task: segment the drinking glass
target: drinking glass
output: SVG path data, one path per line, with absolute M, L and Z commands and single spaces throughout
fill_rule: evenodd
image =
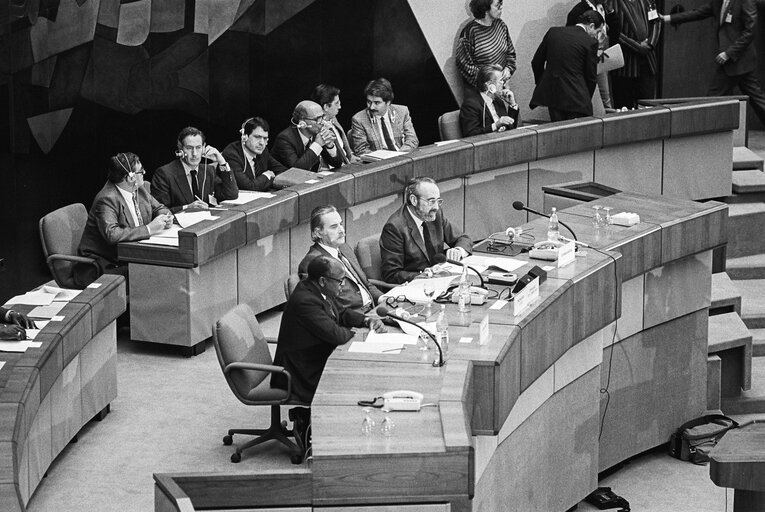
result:
M 600 205 L 593 205 L 592 208 L 594 211 L 592 222 L 593 227 L 597 229 L 603 227 L 603 221 L 601 207 Z
M 376 424 L 372 416 L 373 408 L 363 408 L 364 417 L 362 423 L 361 429 L 363 435 L 370 437 Z
M 381 434 L 385 437 L 391 437 L 393 434 L 395 428 L 395 424 L 389 415 L 387 411 L 385 411 L 385 415 L 383 420 L 381 424 Z
M 435 286 L 433 282 L 429 279 L 427 279 L 423 287 L 423 291 L 428 300 L 424 314 L 424 315 L 427 320 L 432 314 L 432 303 L 433 297 L 435 293 Z

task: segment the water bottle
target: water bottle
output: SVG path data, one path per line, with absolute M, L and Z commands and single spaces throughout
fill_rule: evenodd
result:
M 436 337 L 445 358 L 447 353 L 449 341 L 449 327 L 444 304 L 442 304 L 436 323 Z
M 467 274 L 467 266 L 463 266 L 462 272 L 457 290 L 458 296 L 458 310 L 463 313 L 471 311 L 470 284 Z
M 549 219 L 547 234 L 548 241 L 558 242 L 559 238 L 559 223 L 557 214 L 555 206 L 554 208 L 553 206 L 551 215 Z

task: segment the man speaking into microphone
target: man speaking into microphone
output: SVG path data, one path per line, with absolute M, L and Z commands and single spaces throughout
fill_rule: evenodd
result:
M 441 207 L 443 203 L 438 186 L 433 179 L 426 177 L 418 177 L 410 180 L 404 191 L 404 205 L 390 216 L 382 231 L 380 242 L 383 276 L 387 282 L 399 284 L 410 281 L 438 262 L 436 256 L 440 255 L 450 260 L 459 261 L 471 254 L 473 242 L 469 237 L 455 228 L 444 216 Z M 450 247 L 444 252 L 444 245 Z

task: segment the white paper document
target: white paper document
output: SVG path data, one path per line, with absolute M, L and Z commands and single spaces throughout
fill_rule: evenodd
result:
M 512 258 L 502 257 L 495 257 L 476 255 L 471 255 L 461 261 L 477 270 L 477 271 L 482 272 L 490 267 L 495 267 L 503 270 L 507 272 L 511 272 L 523 266 L 526 262 Z
M 404 348 L 404 344 L 398 343 L 399 344 L 385 342 L 381 343 L 373 342 L 352 342 L 348 349 L 348 352 L 363 353 L 374 353 L 379 354 L 386 353 L 397 354 Z
M 53 286 L 43 285 L 42 290 L 46 292 L 54 295 L 54 301 L 70 301 L 78 296 L 82 291 L 82 290 L 65 289 Z
M 241 205 L 255 200 L 275 197 L 275 194 L 266 192 L 250 191 L 244 191 L 240 190 L 239 195 L 237 199 L 227 200 L 223 201 L 221 204 L 230 206 L 235 205 Z
M 0 352 L 17 352 L 21 353 L 25 352 L 29 348 L 36 348 L 41 346 L 43 344 L 40 342 L 28 341 L 23 340 L 21 341 L 16 341 L 12 342 L 6 341 L 0 341 Z
M 384 150 L 377 150 L 365 154 L 361 156 L 362 160 L 370 160 L 370 161 L 387 159 L 407 154 L 403 152 Z
M 456 277 L 451 275 L 444 277 L 436 277 L 425 279 L 416 279 L 410 282 L 392 289 L 384 294 L 382 298 L 404 296 L 409 300 L 416 303 L 425 303 L 429 300 L 424 291 L 424 287 L 427 282 L 431 283 L 435 289 L 434 298 L 444 292 Z
M 13 297 L 7 301 L 6 305 L 21 304 L 27 305 L 44 306 L 50 305 L 56 296 L 53 294 L 47 293 L 41 290 L 34 290 L 36 291 L 31 291 L 24 294 Z
M 187 228 L 204 220 L 213 220 L 219 218 L 213 216 L 207 209 L 202 211 L 184 212 L 179 212 L 175 214 L 175 218 L 180 226 L 183 228 Z M 170 228 L 171 231 L 174 228 Z M 160 235 L 158 234 L 153 236 Z
M 419 331 L 413 335 L 405 332 L 403 333 L 378 333 L 374 331 L 370 331 L 364 343 L 389 343 L 397 346 L 402 345 L 416 345 L 418 340 Z
M 66 302 L 54 302 L 49 305 L 45 306 L 39 306 L 30 311 L 28 316 L 34 318 L 41 318 L 50 319 L 57 315 L 66 305 Z
M 179 232 L 184 228 L 178 225 L 173 225 L 171 227 L 153 235 L 151 237 L 160 238 L 174 238 L 178 240 Z M 216 217 L 211 217 L 214 218 Z
M 419 336 L 422 331 L 418 328 L 408 323 L 404 322 L 397 321 L 402 331 L 408 336 L 412 337 L 415 340 L 409 343 L 416 343 Z M 436 332 L 436 322 L 420 322 L 416 324 L 434 335 Z
M 165 238 L 153 236 L 145 240 L 141 240 L 137 243 L 145 244 L 158 245 L 178 247 L 179 245 L 179 238 Z

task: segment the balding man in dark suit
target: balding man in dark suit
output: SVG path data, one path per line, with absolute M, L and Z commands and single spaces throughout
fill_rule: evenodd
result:
M 538 106 L 548 106 L 552 122 L 593 115 L 592 98 L 597 83 L 597 32 L 604 22 L 602 16 L 594 10 L 588 10 L 580 16 L 577 25 L 568 27 L 551 27 L 544 37 L 532 60 L 532 66 L 536 85 L 530 105 L 532 109 Z

